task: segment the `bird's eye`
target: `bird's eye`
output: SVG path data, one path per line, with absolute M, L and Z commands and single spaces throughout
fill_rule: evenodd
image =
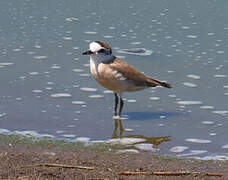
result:
M 105 49 L 101 49 L 97 52 L 100 53 L 105 53 Z

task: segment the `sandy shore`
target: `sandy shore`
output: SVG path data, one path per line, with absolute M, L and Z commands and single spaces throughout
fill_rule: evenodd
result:
M 105 179 L 160 179 L 164 180 L 193 179 L 228 179 L 228 162 L 224 161 L 206 161 L 179 159 L 156 155 L 151 153 L 129 154 L 127 153 L 121 154 L 110 151 L 110 147 L 85 147 L 78 145 L 74 145 L 71 143 L 57 143 L 50 141 L 45 141 L 41 142 L 23 138 L 4 136 L 0 136 L 0 179 L 18 179 L 22 180 L 31 179 L 94 179 L 98 180 Z M 142 175 L 121 175 L 121 173 L 127 171 L 134 172 L 147 173 Z M 190 172 L 190 175 L 170 175 L 169 173 L 179 172 L 181 171 Z M 164 172 L 168 173 L 164 176 L 150 174 L 153 172 Z M 206 173 L 215 173 L 215 175 L 223 175 L 221 177 L 208 175 L 214 175 Z M 199 172 L 199 174 L 193 173 L 191 172 Z

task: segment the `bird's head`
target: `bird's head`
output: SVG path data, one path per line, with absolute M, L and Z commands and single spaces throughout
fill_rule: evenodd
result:
M 90 43 L 89 48 L 90 49 L 82 53 L 84 55 L 104 55 L 102 56 L 106 55 L 110 55 L 112 54 L 112 50 L 110 46 L 105 42 L 97 41 L 93 41 L 95 42 Z

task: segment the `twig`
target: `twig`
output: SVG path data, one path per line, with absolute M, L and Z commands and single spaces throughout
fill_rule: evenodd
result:
M 45 163 L 43 164 L 28 165 L 21 167 L 23 168 L 36 167 L 40 166 L 45 167 L 53 167 L 68 168 L 83 169 L 89 170 L 93 170 L 95 168 L 93 167 L 79 166 L 68 165 L 60 164 Z
M 156 171 L 152 172 L 146 171 L 123 171 L 125 172 L 120 172 L 119 175 L 149 175 L 166 176 L 176 176 L 191 175 L 191 174 L 194 175 L 198 175 L 213 176 L 222 177 L 223 174 L 219 173 L 215 173 L 207 172 L 209 173 L 197 172 L 181 171 L 174 172 L 168 171 Z

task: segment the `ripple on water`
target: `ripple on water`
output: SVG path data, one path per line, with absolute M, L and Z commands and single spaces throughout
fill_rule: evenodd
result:
M 185 30 L 187 30 L 191 28 L 188 26 L 182 26 L 181 28 Z
M 54 93 L 56 94 L 51 94 L 51 97 L 55 98 L 59 98 L 72 97 L 72 95 L 67 93 Z
M 122 150 L 118 150 L 117 153 L 139 153 L 139 151 L 135 149 L 126 149 Z
M 157 101 L 161 99 L 158 97 L 150 97 L 150 100 L 155 101 Z
M 185 141 L 195 143 L 205 144 L 213 142 L 210 140 L 200 139 L 188 138 L 186 139 L 185 140 Z
M 119 138 L 117 139 L 111 139 L 107 142 L 114 144 L 116 144 L 129 145 L 145 141 L 145 139 L 139 138 Z
M 72 40 L 72 37 L 66 36 L 68 37 L 61 37 L 65 40 Z
M 32 136 L 41 138 L 44 137 L 51 138 L 55 138 L 55 136 L 48 134 L 40 134 L 35 131 L 25 130 L 27 131 L 14 131 L 15 134 L 17 134 L 25 136 Z
M 187 87 L 189 87 L 194 88 L 199 86 L 193 83 L 187 82 L 183 82 L 182 84 Z
M 189 78 L 196 79 L 197 79 L 197 80 L 201 78 L 199 77 L 201 76 L 190 74 L 186 76 Z
M 40 73 L 38 72 L 29 72 L 30 75 L 38 75 Z
M 117 50 L 117 53 L 120 53 L 134 55 L 145 56 L 149 56 L 153 54 L 154 52 L 154 51 L 143 48 L 134 48 L 130 49 L 123 49 Z
M 129 44 L 134 45 L 138 45 L 142 43 L 143 42 L 136 41 L 138 42 L 132 42 Z
M 2 129 L 1 127 L 0 132 L 0 134 L 9 134 L 10 132 L 10 130 L 6 129 Z
M 188 35 L 185 37 L 192 39 L 196 39 L 198 37 L 195 35 Z
M 228 160 L 228 156 L 216 155 L 214 156 L 207 156 L 200 158 L 197 159 L 206 160 Z
M 49 68 L 54 69 L 60 69 L 62 67 L 56 64 L 54 64 Z
M 83 72 L 85 70 L 81 69 L 73 69 L 73 72 Z
M 3 62 L 5 63 L 0 63 L 0 67 L 4 67 L 14 65 L 14 63 L 8 62 Z
M 0 113 L 0 118 L 4 117 L 6 114 L 7 113 Z
M 110 90 L 104 90 L 103 93 L 106 94 L 112 94 L 114 92 Z
M 42 93 L 44 91 L 40 90 L 32 90 L 33 93 Z
M 202 101 L 178 101 L 177 104 L 184 105 L 197 105 L 202 104 Z
M 193 156 L 203 154 L 209 151 L 205 150 L 190 150 L 190 152 L 188 153 L 176 155 L 180 157 L 187 156 Z
M 201 123 L 205 125 L 213 125 L 215 123 L 212 121 L 202 121 Z
M 98 98 L 103 98 L 104 96 L 105 95 L 96 94 L 94 95 L 90 95 L 89 98 L 100 99 Z
M 137 101 L 134 99 L 128 99 L 127 102 L 131 103 L 135 103 Z
M 200 106 L 200 109 L 203 109 L 208 110 L 206 109 L 210 110 L 214 109 L 214 106 L 210 106 L 206 105 L 204 106 Z
M 227 75 L 219 74 L 215 74 L 214 77 L 217 78 L 223 78 L 227 77 Z
M 34 59 L 38 60 L 42 60 L 47 59 L 47 56 L 33 56 Z
M 152 144 L 140 143 L 141 144 L 136 144 L 135 147 L 136 148 L 142 151 L 156 151 L 156 149 L 152 147 L 154 146 Z
M 97 34 L 97 32 L 93 31 L 86 31 L 83 33 L 93 35 Z
M 90 138 L 86 137 L 79 137 L 74 140 L 77 142 L 81 142 L 85 143 L 90 141 Z
M 79 89 L 86 92 L 96 92 L 98 90 L 95 88 L 83 87 Z
M 75 138 L 77 136 L 73 134 L 62 134 L 61 136 L 65 138 Z
M 228 149 L 228 144 L 226 144 L 221 147 L 224 149 Z
M 82 73 L 80 74 L 79 75 L 79 76 L 84 77 L 89 77 L 91 75 L 87 73 Z
M 87 103 L 83 101 L 72 101 L 72 104 L 79 105 L 85 105 Z
M 228 111 L 222 110 L 223 111 L 218 110 L 216 111 L 212 111 L 212 113 L 222 115 L 224 116 L 228 114 Z
M 173 147 L 169 150 L 172 152 L 179 153 L 184 151 L 190 148 L 186 146 L 176 146 L 174 147 Z

